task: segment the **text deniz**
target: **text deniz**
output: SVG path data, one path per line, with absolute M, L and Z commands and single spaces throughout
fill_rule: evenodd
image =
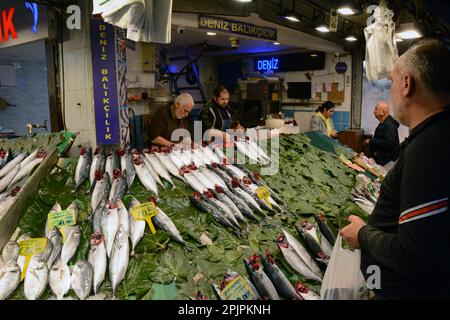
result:
M 221 308 L 217 307 L 211 307 L 189 306 L 187 303 L 186 305 L 178 308 L 178 315 L 201 315 L 207 318 L 214 314 L 228 315 L 237 317 L 241 315 L 270 315 L 271 311 L 271 305 L 242 305 L 226 304 L 221 306 Z
M 260 70 L 278 70 L 279 68 L 279 59 L 275 58 L 271 58 L 271 59 L 258 60 L 257 63 L 257 69 Z
M 13 8 L 8 9 L 10 10 L 5 10 L 1 11 L 0 28 L 0 43 L 4 41 L 8 41 L 10 39 L 10 35 L 13 39 L 17 39 L 17 35 L 15 27 L 13 23 L 13 18 L 15 9 Z

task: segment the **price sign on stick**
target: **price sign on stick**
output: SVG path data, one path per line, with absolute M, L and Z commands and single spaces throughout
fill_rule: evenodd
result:
M 157 233 L 152 222 L 151 218 L 155 216 L 159 213 L 158 209 L 153 202 L 146 202 L 148 203 L 143 203 L 131 209 L 130 208 L 130 213 L 135 221 L 142 220 L 146 220 L 152 233 L 153 234 Z
M 247 281 L 241 276 L 238 276 L 230 282 L 222 291 L 221 294 L 225 300 L 254 300 L 255 296 Z
M 258 197 L 258 198 L 263 200 L 268 204 L 271 209 L 272 207 L 272 205 L 269 200 L 270 194 L 270 192 L 266 186 L 259 186 L 255 191 L 255 192 Z
M 32 257 L 33 256 L 37 254 L 42 253 L 44 252 L 47 244 L 47 238 L 35 238 L 31 239 L 23 240 L 18 243 L 19 245 L 19 255 L 25 257 L 25 261 L 20 280 L 22 281 L 24 278 L 30 261 Z

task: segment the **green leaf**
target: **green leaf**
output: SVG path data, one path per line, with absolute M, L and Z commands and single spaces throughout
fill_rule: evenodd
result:
M 172 300 L 176 299 L 177 295 L 176 281 L 172 281 L 172 282 L 166 285 L 165 284 L 153 283 L 152 287 L 153 291 L 153 294 L 152 299 L 155 300 Z

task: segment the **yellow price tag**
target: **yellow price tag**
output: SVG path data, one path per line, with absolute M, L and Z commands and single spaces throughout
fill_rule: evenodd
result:
M 266 186 L 259 186 L 255 191 L 255 192 L 258 197 L 258 198 L 263 200 L 268 204 L 271 209 L 272 207 L 272 206 L 269 200 L 270 194 L 270 192 Z
M 157 233 L 152 222 L 151 218 L 155 216 L 159 213 L 158 209 L 153 202 L 146 202 L 148 203 L 143 203 L 131 209 L 130 208 L 130 213 L 135 221 L 143 220 L 147 221 L 147 222 L 152 233 L 153 234 Z
M 255 295 L 253 291 L 250 287 L 247 281 L 241 276 L 238 276 L 230 282 L 222 291 L 221 294 L 225 300 L 255 300 Z
M 23 256 L 25 257 L 25 261 L 20 280 L 21 281 L 24 279 L 29 263 L 33 255 L 37 254 L 42 253 L 44 252 L 47 244 L 47 238 L 35 238 L 31 239 L 23 240 L 18 243 L 19 247 L 19 255 Z
M 52 229 L 56 226 L 57 228 L 61 228 L 65 226 L 69 226 L 77 224 L 76 223 L 76 217 L 75 210 L 71 209 L 70 209 L 58 212 L 51 212 L 48 214 L 49 228 Z

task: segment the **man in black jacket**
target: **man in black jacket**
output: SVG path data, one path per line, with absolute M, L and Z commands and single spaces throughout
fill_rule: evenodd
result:
M 364 144 L 368 144 L 374 154 L 374 159 L 376 163 L 383 166 L 392 161 L 396 161 L 400 152 L 400 145 L 398 131 L 399 124 L 389 113 L 389 105 L 384 101 L 380 101 L 376 106 L 374 110 L 374 115 L 380 122 L 375 131 L 374 138 L 365 140 Z
M 450 192 L 450 51 L 445 45 L 435 41 L 424 41 L 412 47 L 398 59 L 391 74 L 392 82 L 392 103 L 394 114 L 399 121 L 410 128 L 410 136 L 401 144 L 401 152 L 398 160 L 383 182 L 379 199 L 366 225 L 358 216 L 349 216 L 350 224 L 341 230 L 341 235 L 351 247 L 361 249 L 361 270 L 366 278 L 370 280 L 375 276 L 372 272 L 379 268 L 380 287 L 374 289 L 377 299 L 450 299 L 450 213 L 448 207 L 448 199 Z

